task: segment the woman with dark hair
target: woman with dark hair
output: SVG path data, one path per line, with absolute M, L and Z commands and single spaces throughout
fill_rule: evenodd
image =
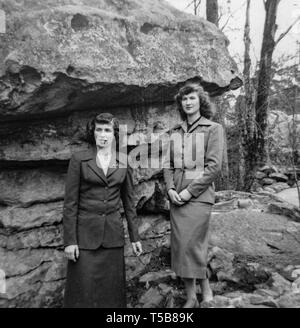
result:
M 171 256 L 172 268 L 178 276 L 183 279 L 187 295 L 187 300 L 184 307 L 189 308 L 199 306 L 196 294 L 196 279 L 200 280 L 203 301 L 210 302 L 213 298 L 213 294 L 209 284 L 207 269 L 208 232 L 211 210 L 215 200 L 214 187 L 214 181 L 221 168 L 223 149 L 223 137 L 222 126 L 210 120 L 212 113 L 211 106 L 208 96 L 200 85 L 193 83 L 188 83 L 180 89 L 176 97 L 177 106 L 183 122 L 173 128 L 170 132 L 170 144 L 166 165 L 164 169 L 164 177 L 170 204 L 171 234 Z M 196 160 L 192 159 L 196 153 Z
M 91 145 L 90 149 L 73 154 L 70 161 L 68 170 L 65 193 L 63 217 L 65 253 L 68 260 L 66 285 L 64 297 L 64 307 L 113 308 L 121 308 L 126 307 L 125 278 L 124 251 L 124 236 L 123 225 L 120 212 L 120 203 L 122 198 L 125 215 L 127 220 L 128 230 L 134 253 L 138 256 L 143 252 L 137 229 L 134 224 L 136 213 L 134 205 L 132 170 L 122 159 L 117 149 L 119 126 L 117 119 L 111 113 L 103 113 L 96 116 L 87 126 L 87 138 Z

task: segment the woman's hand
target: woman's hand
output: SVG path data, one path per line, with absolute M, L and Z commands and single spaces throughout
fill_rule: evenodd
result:
M 140 256 L 142 253 L 143 252 L 141 242 L 139 241 L 137 242 L 132 242 L 132 244 L 133 250 L 136 256 Z
M 67 246 L 64 250 L 64 252 L 66 256 L 69 259 L 67 260 L 71 260 L 75 262 L 76 262 L 76 261 L 79 257 L 79 249 L 78 245 L 71 245 Z
M 186 189 L 185 189 L 183 190 L 179 193 L 179 195 L 180 197 L 183 202 L 187 202 L 192 198 L 192 194 Z
M 168 192 L 168 194 L 172 203 L 178 206 L 180 206 L 184 204 L 184 203 L 181 198 L 179 194 L 173 189 L 169 189 Z

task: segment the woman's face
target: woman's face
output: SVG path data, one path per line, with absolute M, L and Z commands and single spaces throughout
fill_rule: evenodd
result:
M 183 96 L 182 99 L 182 107 L 187 116 L 192 115 L 193 115 L 199 111 L 200 109 L 200 104 L 198 95 L 196 92 L 192 92 L 188 94 Z
M 107 148 L 111 146 L 114 139 L 114 129 L 112 124 L 102 124 L 96 123 L 95 126 L 94 134 L 96 145 L 97 146 L 101 148 Z

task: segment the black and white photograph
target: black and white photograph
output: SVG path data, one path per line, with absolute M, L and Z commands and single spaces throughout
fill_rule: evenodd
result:
M 19 308 L 44 308 L 50 309 L 83 308 L 110 309 L 105 318 L 106 323 L 140 326 L 147 323 L 200 323 L 199 316 L 210 308 L 258 309 L 300 308 L 300 2 L 293 0 L 0 0 L 0 309 Z M 137 309 L 150 309 L 143 317 Z

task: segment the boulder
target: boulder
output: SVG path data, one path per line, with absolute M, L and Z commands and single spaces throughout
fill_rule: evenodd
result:
M 285 203 L 273 202 L 269 204 L 268 211 L 271 213 L 275 214 L 279 214 L 284 215 L 288 217 L 292 220 L 298 222 L 300 222 L 300 211 L 299 207 L 296 206 L 289 203 Z
M 209 91 L 218 94 L 230 88 L 235 88 L 241 85 L 241 80 L 237 78 L 237 68 L 227 51 L 228 40 L 214 25 L 197 16 L 188 15 L 173 8 L 165 1 L 154 0 L 146 1 L 123 0 L 117 3 L 104 0 L 99 1 L 87 0 L 63 1 L 59 3 L 53 0 L 48 0 L 42 4 L 38 1 L 25 2 L 21 5 L 16 0 L 3 4 L 2 9 L 6 12 L 7 33 L 1 35 L 2 50 L 0 54 L 0 73 L 2 85 L 0 97 L 2 107 L 0 116 L 9 116 L 45 114 L 59 110 L 69 111 L 80 110 L 87 106 L 92 109 L 121 104 L 126 105 L 151 99 L 164 97 L 171 101 L 175 91 L 175 85 L 197 75 Z M 173 91 L 166 94 L 166 90 Z
M 262 257 L 266 260 L 273 257 L 280 261 L 294 263 L 298 255 L 299 243 L 298 235 L 300 230 L 299 223 L 290 221 L 286 216 L 277 214 L 266 213 L 259 210 L 251 209 L 252 210 L 238 209 L 226 212 L 213 212 L 210 225 L 211 231 L 210 244 L 235 254 L 242 254 L 251 256 L 258 259 Z
M 176 279 L 176 276 L 174 272 L 170 270 L 164 270 L 166 271 L 149 272 L 145 274 L 139 278 L 139 282 L 144 283 L 151 282 L 155 282 L 159 281 L 168 280 L 168 278 L 175 279 Z
M 287 202 L 299 207 L 300 207 L 299 199 L 298 195 L 298 191 L 296 187 L 294 188 L 292 188 L 286 189 L 282 191 L 278 192 L 278 194 L 276 194 Z
M 278 301 L 279 307 L 282 308 L 300 308 L 300 294 L 299 292 L 297 293 L 289 293 L 282 296 L 280 298 Z
M 139 303 L 143 305 L 141 306 L 144 308 L 158 308 L 164 297 L 161 294 L 158 288 L 154 287 L 151 288 L 143 294 L 139 300 Z
M 266 165 L 264 166 L 258 170 L 266 174 L 267 175 L 272 174 L 270 173 L 275 173 L 277 172 L 277 168 L 273 165 Z
M 212 307 L 217 308 L 227 308 L 231 306 L 231 302 L 229 298 L 228 298 L 224 296 L 218 295 L 213 298 L 213 301 L 209 302 L 202 302 L 200 305 L 201 308 L 208 308 Z
M 261 172 L 259 171 L 255 173 L 255 178 L 259 180 L 260 180 L 267 177 L 267 174 L 263 172 Z
M 279 294 L 281 295 L 291 290 L 292 284 L 291 286 L 291 282 L 290 282 L 283 277 L 278 273 L 277 272 L 273 272 L 271 277 L 267 284 L 271 287 L 271 290 L 273 290 Z
M 160 290 L 161 295 L 166 296 L 171 295 L 173 291 L 173 287 L 170 286 L 166 284 L 162 283 L 161 283 L 157 286 L 161 289 Z
M 276 182 L 278 183 L 273 183 L 272 186 L 269 186 L 277 193 L 281 192 L 283 190 L 288 189 L 290 188 L 288 184 L 284 182 Z
M 276 182 L 276 180 L 269 178 L 263 178 L 261 181 L 262 185 L 271 185 Z
M 214 204 L 213 206 L 213 210 L 216 212 L 226 212 L 230 210 L 234 210 L 234 209 L 238 208 L 238 200 L 236 199 L 231 199 L 233 200 L 224 201 L 220 201 Z
M 212 273 L 212 274 L 217 276 L 218 281 L 225 281 L 227 280 L 234 281 L 233 272 L 234 270 L 233 265 L 234 255 L 231 253 L 218 247 L 214 247 L 209 251 L 208 256 L 208 265 Z
M 268 192 L 271 193 L 276 193 L 276 192 L 272 187 L 272 185 L 265 187 L 263 187 L 263 190 Z
M 249 200 L 245 199 L 247 200 L 243 199 L 239 199 L 237 203 L 239 208 L 244 209 L 245 209 L 249 208 L 253 206 L 253 202 L 252 201 L 248 199 Z
M 300 277 L 298 278 L 297 279 L 293 281 L 292 286 L 291 286 L 293 291 L 296 292 L 300 292 Z
M 134 278 L 140 274 L 144 271 L 146 266 L 150 263 L 152 257 L 152 253 L 146 253 L 138 257 L 134 256 L 129 256 L 125 257 L 126 278 L 125 279 L 130 280 Z
M 286 175 L 279 173 L 273 173 L 269 175 L 269 178 L 275 179 L 276 181 L 281 182 L 286 182 L 288 181 L 288 177 Z

